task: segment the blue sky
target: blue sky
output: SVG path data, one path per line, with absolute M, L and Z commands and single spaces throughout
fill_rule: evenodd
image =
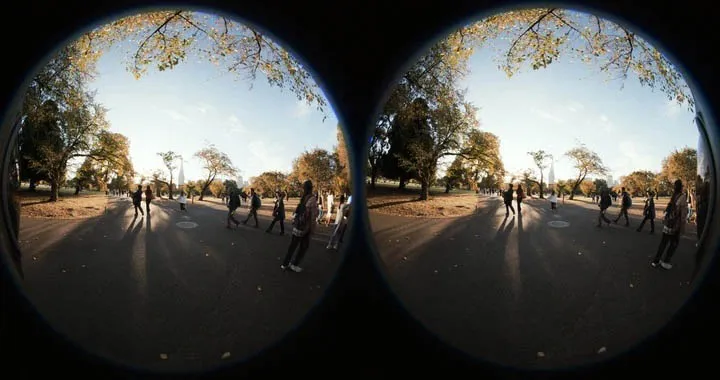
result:
M 205 174 L 199 160 L 192 155 L 210 142 L 229 156 L 245 180 L 264 172 L 273 170 L 290 171 L 293 159 L 307 149 L 320 148 L 332 150 L 336 142 L 337 119 L 330 109 L 327 119 L 323 122 L 323 114 L 301 102 L 290 92 L 269 86 L 260 73 L 250 90 L 248 81 L 222 71 L 210 63 L 192 57 L 172 70 L 160 71 L 153 69 L 137 81 L 126 69 L 123 51 L 119 48 L 108 51 L 98 62 L 98 75 L 90 87 L 97 90 L 97 100 L 109 109 L 108 116 L 112 130 L 128 136 L 130 140 L 130 155 L 137 172 L 150 174 L 155 169 L 164 168 L 161 159 L 156 153 L 171 150 L 183 155 L 186 180 L 203 178 Z
M 113 131 L 125 134 L 131 141 L 130 153 L 137 172 L 148 173 L 164 167 L 156 152 L 172 150 L 185 156 L 185 179 L 203 178 L 203 170 L 193 154 L 210 142 L 228 154 L 244 179 L 272 170 L 289 171 L 293 159 L 305 150 L 317 147 L 331 150 L 336 143 L 335 135 L 337 119 L 331 110 L 325 122 L 321 113 L 297 100 L 292 93 L 268 86 L 260 73 L 251 90 L 248 81 L 223 72 L 209 62 L 192 57 L 172 70 L 163 71 L 151 70 L 138 81 L 127 71 L 119 48 L 106 53 L 98 63 L 98 78 L 90 85 L 98 91 L 97 100 L 109 109 L 108 117 Z M 534 71 L 528 68 L 510 78 L 497 68 L 494 48 L 484 48 L 476 51 L 470 62 L 471 73 L 462 84 L 468 87 L 468 99 L 480 108 L 478 115 L 482 129 L 498 135 L 501 142 L 501 154 L 507 170 L 512 172 L 535 167 L 527 151 L 544 149 L 557 157 L 555 172 L 558 179 L 573 178 L 577 173 L 563 153 L 580 141 L 599 154 L 615 179 L 634 170 L 660 170 L 661 160 L 673 149 L 696 145 L 698 135 L 687 107 L 668 101 L 665 94 L 640 85 L 634 76 L 627 79 L 622 90 L 620 81 L 607 81 L 607 76 L 592 66 L 560 59 L 545 69 Z
M 635 170 L 660 171 L 662 159 L 674 149 L 688 146 L 696 148 L 699 135 L 693 121 L 694 115 L 686 106 L 669 101 L 664 93 L 641 86 L 635 77 L 630 76 L 624 82 L 617 80 L 608 81 L 609 77 L 594 66 L 580 62 L 574 63 L 568 58 L 555 61 L 545 69 L 533 70 L 529 67 L 510 77 L 497 68 L 496 54 L 493 48 L 476 50 L 470 61 L 471 73 L 462 85 L 468 87 L 468 99 L 480 108 L 478 115 L 482 129 L 499 135 L 502 159 L 509 172 L 536 167 L 527 152 L 542 149 L 554 155 L 557 160 L 555 166 L 556 179 L 574 178 L 578 175 L 571 162 L 563 154 L 579 140 L 600 156 L 615 180 Z

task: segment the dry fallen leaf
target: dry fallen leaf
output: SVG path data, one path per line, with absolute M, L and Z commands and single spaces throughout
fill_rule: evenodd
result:
M 539 358 L 545 357 L 545 353 L 543 352 L 538 352 L 537 355 L 537 357 L 541 357 Z
M 162 360 L 166 360 L 168 359 L 168 355 L 163 353 L 162 354 L 161 352 L 160 357 Z
M 606 352 L 606 347 L 602 346 L 604 347 L 602 347 L 598 350 L 598 354 L 602 354 L 602 353 Z
M 226 352 L 222 354 L 221 359 L 226 359 L 230 357 L 230 353 L 228 352 Z

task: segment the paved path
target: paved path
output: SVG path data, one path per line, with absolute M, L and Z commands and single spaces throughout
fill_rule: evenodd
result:
M 630 229 L 622 223 L 600 229 L 596 227 L 598 208 L 593 205 L 567 202 L 553 215 L 546 200 L 530 200 L 524 205 L 522 215 L 507 218 L 500 197 L 480 195 L 478 211 L 474 215 L 455 219 L 421 219 L 394 217 L 371 212 L 370 219 L 387 277 L 398 297 L 418 320 L 445 341 L 473 355 L 501 364 L 538 369 L 587 363 L 623 352 L 662 327 L 681 306 L 691 293 L 690 279 L 694 263 L 694 240 L 692 236 L 684 236 L 673 260 L 675 267 L 669 271 L 651 268 L 649 263 L 658 246 L 661 234 L 649 235 L 649 225 L 642 234 L 635 231 L 640 219 L 631 217 Z M 566 228 L 552 228 L 547 223 L 559 221 L 570 223 Z M 611 220 L 617 213 L 617 209 L 610 209 Z
M 299 322 L 324 293 L 335 273 L 340 260 L 339 252 L 325 250 L 329 229 L 322 226 L 301 266 L 306 270 L 302 273 L 282 272 L 279 267 L 290 241 L 288 222 L 285 236 L 278 236 L 279 225 L 272 236 L 263 232 L 269 222 L 268 211 L 263 209 L 259 229 L 248 226 L 230 230 L 225 228 L 226 208 L 208 203 L 189 205 L 187 213 L 180 212 L 177 203 L 165 200 L 153 203 L 150 216 L 135 218 L 129 199 L 112 197 L 107 215 L 83 221 L 22 219 L 20 236 L 24 257 L 25 277 L 24 288 L 40 312 L 57 329 L 91 350 L 135 366 L 163 369 L 190 369 L 209 368 L 227 360 L 242 358 L 276 342 Z M 197 222 L 196 228 L 178 228 L 177 222 Z M 238 215 L 244 218 L 248 210 L 243 208 Z M 226 352 L 230 352 L 230 359 L 221 359 Z

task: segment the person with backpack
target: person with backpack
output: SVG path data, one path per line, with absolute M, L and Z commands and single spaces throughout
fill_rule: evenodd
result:
M 261 206 L 261 200 L 259 196 L 255 191 L 254 188 L 251 188 L 250 201 L 250 209 L 248 213 L 247 218 L 242 222 L 245 226 L 251 217 L 253 217 L 255 221 L 255 228 L 259 228 L 259 224 L 257 215 L 257 211 Z
M 650 234 L 654 234 L 655 226 L 654 219 L 655 221 L 656 215 L 654 200 L 654 194 L 649 188 L 646 193 L 647 195 L 643 211 L 643 215 L 644 217 L 638 228 L 635 230 L 640 233 L 646 221 L 650 221 Z
M 518 214 L 521 214 L 521 204 L 524 198 L 525 198 L 525 194 L 523 189 L 521 185 L 519 184 L 517 188 L 516 193 L 517 210 Z
M 628 209 L 632 206 L 632 202 L 631 198 L 629 194 L 623 186 L 621 189 L 621 208 L 620 212 L 614 221 L 615 225 L 622 216 L 624 216 L 626 221 L 625 227 L 629 226 Z
M 504 202 L 506 209 L 506 218 L 509 214 L 510 209 L 511 210 L 513 214 L 514 215 L 515 215 L 515 211 L 512 205 L 513 195 L 513 185 L 509 184 L 508 190 L 503 193 Z
M 228 209 L 227 222 L 226 228 L 231 229 L 231 224 L 230 226 L 231 220 L 235 224 L 236 228 L 239 226 L 240 222 L 234 218 L 235 212 L 240 205 L 240 195 L 238 194 L 238 190 L 231 190 L 228 201 L 227 205 Z
M 132 200 L 135 212 L 135 216 L 139 215 L 138 214 L 138 210 L 144 217 L 144 213 L 141 205 L 142 201 L 142 197 L 143 193 L 141 185 L 138 185 L 137 190 L 133 193 L 132 194 Z
M 598 222 L 597 227 L 602 227 L 602 222 L 604 221 L 610 226 L 611 222 L 606 216 L 606 210 L 610 207 L 612 203 L 612 199 L 608 189 L 604 189 L 601 191 L 599 204 L 600 212 L 598 218 Z
M 651 263 L 652 267 L 661 267 L 667 270 L 672 269 L 671 259 L 679 244 L 679 237 L 684 232 L 685 228 L 687 213 L 687 198 L 683 191 L 684 187 L 683 182 L 679 179 L 674 182 L 674 190 L 670 200 L 664 211 L 662 238 L 655 257 Z
M 278 190 L 276 192 L 276 198 L 272 213 L 273 219 L 268 227 L 265 232 L 271 233 L 274 226 L 276 222 L 279 222 L 280 228 L 280 235 L 284 235 L 284 225 L 285 215 L 284 194 Z
M 295 272 L 301 272 L 302 268 L 299 265 L 309 247 L 310 237 L 314 231 L 315 222 L 318 212 L 317 197 L 312 193 L 313 187 L 312 181 L 306 180 L 303 184 L 303 194 L 295 210 L 293 217 L 293 226 L 292 239 L 286 255 L 280 268 L 284 271 L 289 269 Z M 297 249 L 297 254 L 294 253 Z

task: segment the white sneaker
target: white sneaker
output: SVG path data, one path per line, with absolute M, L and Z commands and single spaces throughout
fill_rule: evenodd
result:
M 284 266 L 286 265 L 282 265 L 279 267 L 283 270 L 285 270 L 289 267 Z
M 298 272 L 302 272 L 302 268 L 301 268 L 298 266 L 292 264 L 288 267 L 295 272 L 300 273 Z
M 660 264 L 662 268 L 668 270 L 672 268 L 673 267 L 672 264 L 661 261 Z
M 327 248 L 328 250 L 332 248 L 331 244 L 329 244 L 326 246 L 326 250 Z

